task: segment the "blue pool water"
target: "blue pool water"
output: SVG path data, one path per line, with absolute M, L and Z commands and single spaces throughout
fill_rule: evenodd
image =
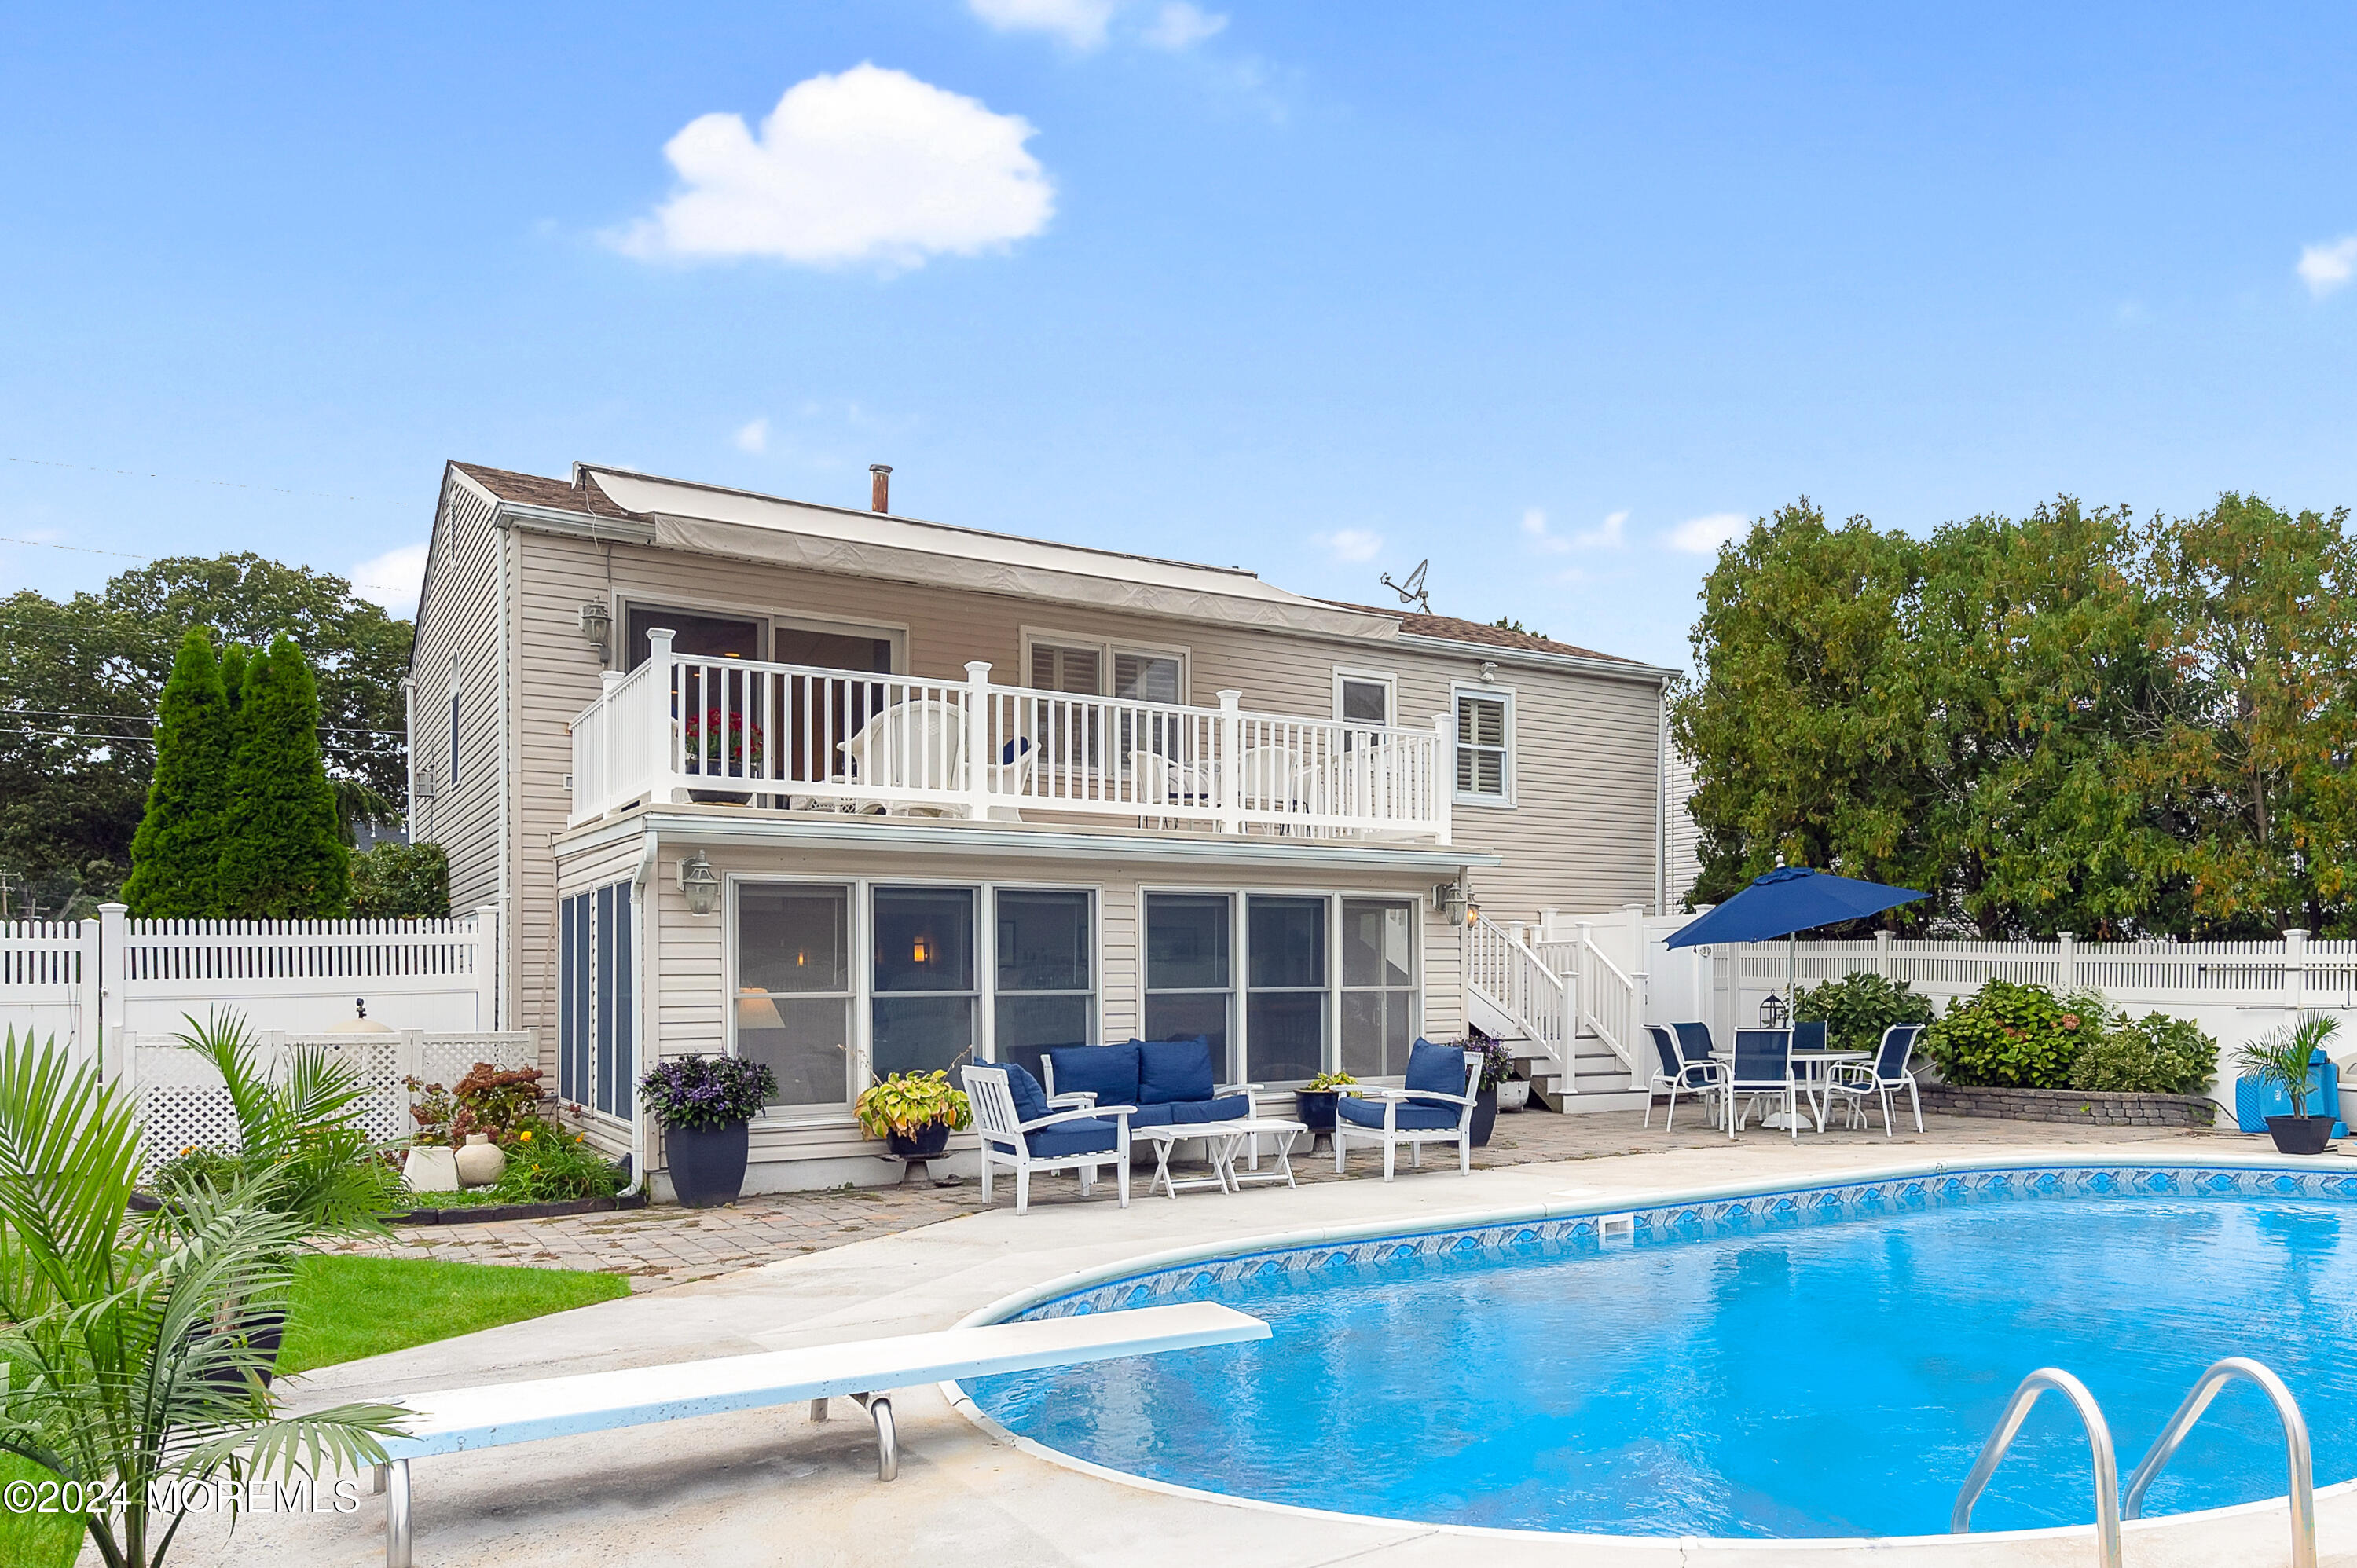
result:
M 2357 1392 L 2357 1203 L 2313 1197 L 1996 1196 L 1828 1219 L 1785 1214 L 1600 1249 L 1591 1238 L 1359 1263 L 1340 1260 L 1189 1286 L 1154 1300 L 1217 1299 L 1267 1320 L 1271 1340 L 975 1381 L 975 1402 L 1007 1428 L 1077 1458 L 1190 1487 L 1307 1507 L 1436 1522 L 1618 1533 L 1790 1537 L 1943 1533 L 1959 1483 L 2020 1376 L 2042 1364 L 2075 1371 L 2105 1408 L 2126 1477 L 2200 1370 L 2223 1355 L 2253 1355 L 2285 1377 L 2309 1418 L 2319 1485 L 2357 1476 L 2357 1423 L 2341 1419 Z M 2147 1499 L 2150 1515 L 2282 1495 L 2280 1430 L 2258 1392 L 2237 1382 L 2220 1400 Z M 2087 1446 L 2065 1403 L 2046 1395 L 1974 1516 L 1978 1530 L 2083 1523 L 2093 1519 Z

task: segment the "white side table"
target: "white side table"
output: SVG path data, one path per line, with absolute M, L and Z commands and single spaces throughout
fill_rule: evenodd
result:
M 1146 1191 L 1149 1197 L 1158 1188 L 1175 1199 L 1179 1191 L 1210 1187 L 1231 1192 L 1232 1158 L 1243 1139 L 1238 1129 L 1246 1124 L 1239 1120 L 1209 1122 L 1176 1123 L 1132 1128 L 1131 1140 L 1151 1142 L 1156 1147 L 1156 1171 Z M 1172 1177 L 1167 1165 L 1175 1144 L 1188 1139 L 1203 1140 L 1213 1175 L 1204 1177 L 1180 1179 Z
M 1290 1152 L 1296 1139 L 1308 1133 L 1307 1125 L 1299 1122 L 1268 1118 L 1252 1118 L 1212 1124 L 1226 1128 L 1238 1135 L 1236 1144 L 1229 1150 L 1227 1174 L 1232 1190 L 1239 1190 L 1244 1183 L 1285 1183 L 1288 1187 L 1297 1186 L 1290 1163 Z M 1235 1154 L 1255 1135 L 1266 1135 L 1273 1139 L 1275 1165 L 1269 1171 L 1253 1170 L 1239 1172 L 1235 1167 Z

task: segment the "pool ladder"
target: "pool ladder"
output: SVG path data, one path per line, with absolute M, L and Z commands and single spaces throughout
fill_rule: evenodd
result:
M 2271 1369 L 2251 1359 L 2232 1357 L 2216 1361 L 2197 1380 L 2131 1477 L 2123 1501 L 2119 1492 L 2114 1447 L 2107 1424 L 2095 1399 L 2075 1377 L 2056 1368 L 2029 1372 L 2015 1391 L 1964 1484 L 1952 1512 L 1951 1533 L 1970 1533 L 1970 1513 L 2039 1397 L 2049 1389 L 2061 1392 L 2072 1403 L 2087 1434 L 2093 1463 L 2098 1557 L 2103 1568 L 2121 1568 L 2121 1520 L 2139 1518 L 2146 1492 L 2225 1383 L 2239 1376 L 2255 1384 L 2273 1404 L 2284 1432 L 2288 1483 L 2292 1568 L 2317 1568 L 2311 1456 L 2308 1430 L 2291 1391 Z

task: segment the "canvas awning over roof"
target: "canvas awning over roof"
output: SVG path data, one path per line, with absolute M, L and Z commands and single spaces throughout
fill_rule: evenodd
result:
M 894 516 L 814 505 L 594 467 L 597 485 L 618 505 L 653 521 L 658 545 L 834 573 L 1006 594 L 1020 597 L 1122 609 L 1185 620 L 1389 641 L 1399 635 L 1396 618 L 1340 607 L 1274 587 L 1250 573 L 1012 537 Z

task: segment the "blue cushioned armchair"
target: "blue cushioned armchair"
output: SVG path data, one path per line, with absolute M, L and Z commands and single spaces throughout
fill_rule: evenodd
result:
M 1032 1172 L 1071 1169 L 1078 1173 L 1082 1197 L 1091 1196 L 1098 1168 L 1110 1162 L 1115 1169 L 1120 1208 L 1129 1205 L 1130 1144 L 1129 1119 L 1135 1108 L 1127 1105 L 1092 1105 L 1052 1112 L 1040 1085 L 1019 1063 L 995 1066 L 968 1065 L 960 1069 L 981 1144 L 983 1202 L 992 1202 L 994 1170 L 1003 1165 L 1014 1170 L 1017 1214 L 1027 1212 Z
M 1404 1144 L 1411 1148 L 1412 1165 L 1419 1165 L 1422 1142 L 1457 1142 L 1459 1151 L 1460 1174 L 1470 1175 L 1471 1120 L 1484 1058 L 1482 1053 L 1418 1039 L 1412 1047 L 1402 1089 L 1368 1089 L 1339 1100 L 1333 1136 L 1337 1174 L 1345 1171 L 1348 1147 L 1352 1140 L 1383 1147 L 1385 1182 L 1394 1179 L 1396 1148 Z

